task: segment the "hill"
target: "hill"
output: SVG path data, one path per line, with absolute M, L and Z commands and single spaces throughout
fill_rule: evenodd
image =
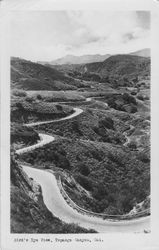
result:
M 147 48 L 140 50 L 129 54 L 132 55 L 133 55 L 145 57 L 150 57 L 150 54 L 151 52 L 149 48 Z
M 66 90 L 70 89 L 71 90 L 76 89 L 79 87 L 83 87 L 83 84 L 80 83 L 80 81 L 67 77 L 62 73 L 55 69 L 29 61 L 22 59 L 13 57 L 12 59 L 11 57 L 11 87 L 14 88 L 26 90 Z
M 55 65 L 70 64 L 84 64 L 94 62 L 99 62 L 103 61 L 109 57 L 111 56 L 108 54 L 104 55 L 96 54 L 94 55 L 86 55 L 78 56 L 70 55 L 66 55 L 66 56 L 50 62 L 40 62 L 38 63 L 45 64 Z
M 96 73 L 97 74 L 102 78 L 107 77 L 111 77 L 119 79 L 125 77 L 130 79 L 131 78 L 138 76 L 142 77 L 143 76 L 149 76 L 150 74 L 150 59 L 145 57 L 130 55 L 116 55 L 110 57 L 104 61 L 103 62 L 99 62 L 82 65 L 83 66 L 79 67 L 79 71 L 84 74 L 92 73 Z

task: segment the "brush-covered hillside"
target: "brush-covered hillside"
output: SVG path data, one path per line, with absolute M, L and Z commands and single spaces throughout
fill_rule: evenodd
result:
M 138 56 L 130 55 L 116 55 L 110 57 L 103 62 L 94 63 L 86 64 L 85 65 L 81 67 L 80 71 L 84 73 L 89 72 L 97 73 L 102 77 L 116 77 L 114 78 L 121 77 L 125 77 L 130 78 L 136 76 L 149 76 L 150 74 L 150 59 L 148 58 Z
M 80 87 L 84 87 L 85 85 L 78 80 L 75 80 L 71 78 L 67 77 L 61 72 L 55 69 L 36 63 L 22 59 L 13 57 L 12 59 L 11 57 L 11 89 L 16 88 L 26 90 L 71 90 L 76 89 Z

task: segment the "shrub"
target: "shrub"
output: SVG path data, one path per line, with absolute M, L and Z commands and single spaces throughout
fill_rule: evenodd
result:
M 138 99 L 143 101 L 144 99 L 145 98 L 141 95 L 137 95 L 137 99 Z
M 57 110 L 62 111 L 63 110 L 62 106 L 57 104 L 56 106 Z
M 132 96 L 127 93 L 124 93 L 123 96 L 124 101 L 129 104 L 130 103 L 132 103 L 136 105 L 137 103 L 136 104 L 136 99 Z
M 132 95 L 136 95 L 138 93 L 136 91 L 132 91 L 131 94 Z
M 41 95 L 39 94 L 35 97 L 39 100 L 42 100 L 43 99 Z
M 90 170 L 88 166 L 82 163 L 79 163 L 78 165 L 78 169 L 82 175 L 87 176 L 90 174 Z
M 31 103 L 35 100 L 34 99 L 33 97 L 26 97 L 25 100 L 26 101 L 30 103 Z
M 75 121 L 72 121 L 72 127 L 73 131 L 74 131 L 80 134 L 81 136 L 82 134 L 82 133 L 80 129 L 79 122 L 77 120 L 73 120 Z
M 17 101 L 16 106 L 19 110 L 23 110 L 24 109 L 22 103 L 20 102 L 18 102 Z
M 114 129 L 114 122 L 110 117 L 106 117 L 103 119 L 99 120 L 99 127 L 103 127 L 103 126 L 109 129 Z
M 101 200 L 107 196 L 107 191 L 104 185 L 102 184 L 104 183 L 99 183 L 98 186 L 93 189 L 93 194 L 92 194 L 95 199 L 100 200 Z
M 137 147 L 136 143 L 132 141 L 132 143 L 131 141 L 128 145 L 128 147 L 132 149 L 136 149 Z
M 89 191 L 93 190 L 92 189 L 92 184 L 91 180 L 87 177 L 84 176 L 80 174 L 78 175 L 76 175 L 75 178 L 78 183 L 84 188 Z
M 26 92 L 21 90 L 14 90 L 13 93 L 14 96 L 25 97 L 27 96 Z
M 145 163 L 149 163 L 150 161 L 150 155 L 148 153 L 140 152 L 139 156 L 138 154 L 138 159 L 143 162 Z
M 71 168 L 69 160 L 63 155 L 57 152 L 58 153 L 54 153 L 56 154 L 54 155 L 57 167 L 61 167 L 59 168 L 70 170 Z

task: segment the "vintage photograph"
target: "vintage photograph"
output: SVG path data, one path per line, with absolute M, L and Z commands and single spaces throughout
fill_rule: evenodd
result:
M 150 102 L 151 74 L 150 11 L 110 11 L 80 10 L 64 11 L 13 11 L 10 20 L 10 153 L 11 157 L 10 170 L 10 233 L 15 234 L 37 234 L 108 233 L 150 233 L 150 146 Z

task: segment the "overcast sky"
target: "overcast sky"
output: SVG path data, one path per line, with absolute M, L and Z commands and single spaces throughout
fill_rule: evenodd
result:
M 84 11 L 32 11 L 24 12 L 15 12 L 14 13 L 11 19 L 11 44 L 10 44 L 12 56 L 16 56 L 35 61 L 43 60 L 46 61 L 50 61 L 64 56 L 68 54 L 78 55 L 91 54 L 106 54 L 127 53 L 145 48 L 150 47 L 150 16 L 149 12 L 137 11 L 114 12 Z

